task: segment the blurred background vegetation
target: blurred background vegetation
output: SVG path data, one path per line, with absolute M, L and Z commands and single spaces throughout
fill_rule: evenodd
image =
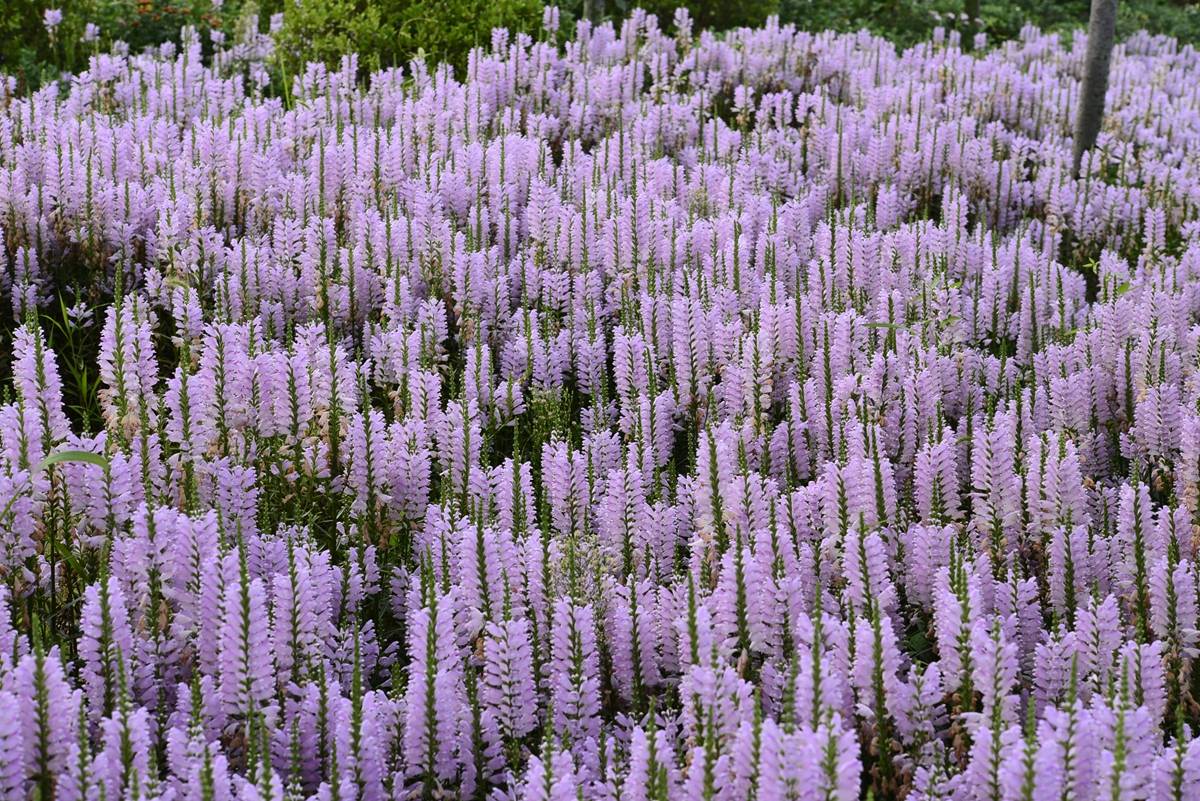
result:
M 19 88 L 38 87 L 64 73 L 84 68 L 90 55 L 124 41 L 132 52 L 178 39 L 183 25 L 197 28 L 205 47 L 251 23 L 266 31 L 274 22 L 280 75 L 295 75 L 309 59 L 334 64 L 344 52 L 358 52 L 362 69 L 404 64 L 419 53 L 431 61 L 448 61 L 461 69 L 472 46 L 489 44 L 492 27 L 535 33 L 542 27 L 542 0 L 0 0 L 0 71 L 16 78 Z M 886 36 L 902 48 L 928 37 L 936 27 L 972 31 L 964 13 L 973 2 L 978 8 L 978 28 L 993 43 L 1016 36 L 1026 23 L 1064 32 L 1086 27 L 1090 0 L 704 0 L 682 3 L 670 0 L 565 0 L 559 3 L 565 33 L 580 17 L 619 18 L 638 5 L 659 15 L 666 27 L 677 4 L 689 7 L 696 30 L 761 24 L 771 13 L 806 30 L 867 30 Z M 1200 44 L 1200 0 L 1120 0 L 1117 35 L 1122 37 L 1140 29 L 1172 35 L 1189 44 Z

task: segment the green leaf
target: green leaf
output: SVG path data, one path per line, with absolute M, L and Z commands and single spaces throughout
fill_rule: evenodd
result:
M 41 472 L 50 467 L 57 464 L 66 462 L 89 463 L 107 469 L 109 462 L 103 455 L 81 450 L 66 450 L 56 452 L 44 458 L 36 467 L 36 472 Z
M 190 288 L 190 283 L 186 277 L 176 274 L 171 274 L 164 279 L 164 283 L 169 286 L 184 289 Z

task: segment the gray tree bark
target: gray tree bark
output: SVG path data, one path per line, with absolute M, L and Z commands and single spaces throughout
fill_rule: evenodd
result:
M 1075 127 L 1072 169 L 1073 176 L 1079 178 L 1083 153 L 1094 147 L 1102 124 L 1115 31 L 1117 0 L 1091 0 L 1085 67 Z

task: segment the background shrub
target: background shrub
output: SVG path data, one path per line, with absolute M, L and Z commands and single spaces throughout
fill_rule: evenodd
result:
M 282 27 L 276 38 L 282 67 L 290 75 L 302 70 L 307 61 L 318 61 L 333 66 L 347 53 L 357 52 L 361 69 L 401 65 L 421 53 L 430 62 L 448 62 L 461 69 L 471 48 L 477 45 L 488 45 L 492 28 L 504 27 L 513 32 L 533 32 L 540 26 L 543 5 L 541 0 L 286 0 L 277 0 L 260 7 L 260 24 L 282 6 Z
M 38 86 L 64 72 L 74 72 L 85 66 L 89 56 L 98 49 L 106 50 L 116 41 L 124 41 L 132 52 L 140 52 L 147 47 L 178 40 L 181 28 L 188 25 L 199 30 L 206 45 L 210 44 L 209 32 L 233 28 L 245 12 L 254 13 L 259 5 L 247 0 L 226 0 L 215 4 L 210 0 L 3 0 L 3 11 L 0 15 L 0 70 L 15 77 L 22 86 Z M 46 27 L 44 15 L 48 7 L 62 11 L 62 21 L 51 30 Z M 94 41 L 84 41 L 89 22 L 98 32 Z M 276 5 L 282 5 L 282 0 L 275 0 Z
M 900 46 L 907 46 L 927 38 L 937 26 L 966 31 L 965 0 L 814 0 L 778 0 L 781 20 L 811 30 L 831 30 L 848 31 L 864 29 L 887 37 Z M 1090 0 L 980 0 L 978 29 L 994 42 L 1015 37 L 1026 24 L 1033 23 L 1044 30 L 1067 32 L 1087 27 Z M 1189 0 L 1119 0 L 1117 32 L 1120 38 L 1141 29 L 1174 36 L 1184 43 L 1200 43 L 1200 3 Z
M 20 86 L 38 86 L 62 73 L 82 69 L 91 53 L 123 40 L 133 52 L 178 38 L 182 26 L 196 27 L 207 48 L 214 32 L 231 32 L 253 19 L 265 31 L 272 16 L 280 13 L 282 26 L 276 33 L 279 55 L 277 80 L 296 73 L 310 60 L 334 65 L 345 52 L 358 52 L 362 70 L 405 63 L 418 54 L 462 68 L 471 47 L 488 44 L 493 27 L 534 33 L 541 24 L 542 0 L 216 0 L 32 0 L 4 0 L 0 23 L 0 71 L 15 77 Z M 760 25 L 771 13 L 806 30 L 867 30 L 887 37 L 902 47 L 926 39 L 937 26 L 968 31 L 963 13 L 967 0 L 704 0 L 684 3 L 691 11 L 695 31 Z M 979 0 L 979 28 L 993 42 L 1015 37 L 1027 22 L 1047 30 L 1067 32 L 1086 26 L 1090 0 Z M 1121 0 L 1118 7 L 1118 37 L 1141 29 L 1173 35 L 1184 43 L 1200 43 L 1200 3 L 1195 0 Z M 565 0 L 560 4 L 564 30 L 569 34 L 573 21 L 589 13 L 597 19 L 622 17 L 638 5 L 658 15 L 664 26 L 669 26 L 677 0 Z M 43 21 L 47 6 L 62 10 L 62 22 L 51 32 Z M 99 28 L 97 41 L 83 41 L 88 22 Z

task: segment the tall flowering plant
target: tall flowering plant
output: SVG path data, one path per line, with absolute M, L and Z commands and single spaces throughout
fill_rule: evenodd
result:
M 420 59 L 363 76 L 355 57 L 295 74 L 283 100 L 261 91 L 271 42 L 218 42 L 210 59 L 190 35 L 179 49 L 99 53 L 69 82 L 0 105 L 0 366 L 0 799 L 777 799 L 1183 801 L 1199 795 L 1200 458 L 1200 58 L 1173 40 L 1136 34 L 1115 50 L 1105 129 L 1074 175 L 1071 132 L 1084 48 L 1031 28 L 1001 48 L 969 50 L 945 34 L 904 52 L 870 35 L 808 34 L 775 22 L 714 37 L 681 12 L 671 33 L 640 11 L 619 24 L 579 21 L 568 41 L 553 10 L 539 38 L 497 31 L 458 71 Z

